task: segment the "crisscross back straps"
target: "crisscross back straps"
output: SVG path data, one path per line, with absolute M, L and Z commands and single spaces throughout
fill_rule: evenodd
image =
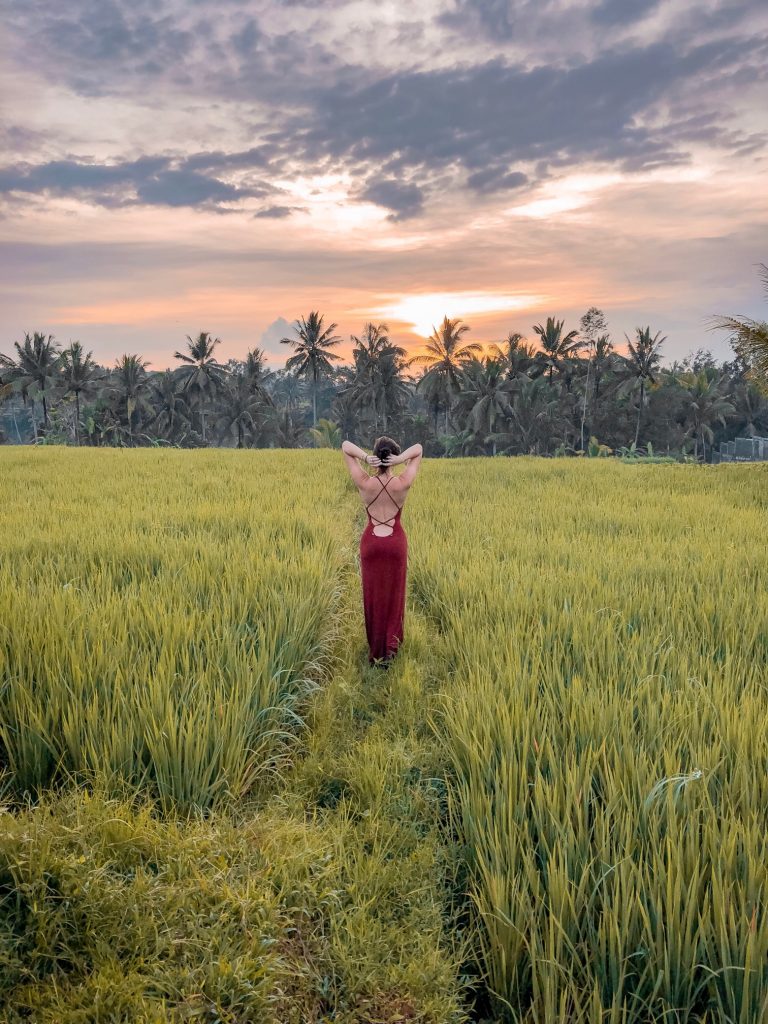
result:
M 370 518 L 378 524 L 387 526 L 390 525 L 389 520 L 385 521 L 380 520 L 369 511 L 370 506 L 381 496 L 381 490 L 365 507 L 367 513 Z M 386 491 L 389 497 L 398 508 L 398 512 L 389 519 L 396 519 L 402 508 L 388 490 L 386 483 L 383 482 L 381 477 L 377 476 L 376 478 L 380 484 L 382 491 Z

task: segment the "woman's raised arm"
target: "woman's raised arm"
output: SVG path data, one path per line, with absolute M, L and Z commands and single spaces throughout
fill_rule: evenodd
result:
M 423 453 L 423 449 L 421 443 L 416 443 L 397 456 L 392 456 L 384 463 L 389 466 L 398 464 L 407 463 L 405 470 L 396 478 L 408 488 L 413 481 L 418 471 L 421 461 Z
M 363 460 L 372 465 L 381 465 L 380 460 L 376 457 L 372 455 L 368 455 L 364 450 L 350 441 L 344 439 L 341 448 L 348 470 L 353 481 L 358 486 L 363 483 L 368 479 L 368 474 L 361 467 L 358 460 Z
M 341 450 L 345 456 L 350 456 L 357 459 L 367 460 L 369 454 L 349 440 L 344 440 L 341 446 Z
M 421 458 L 423 451 L 421 443 L 416 443 L 398 455 L 391 455 L 386 461 L 386 465 L 393 465 L 402 464 L 416 458 Z

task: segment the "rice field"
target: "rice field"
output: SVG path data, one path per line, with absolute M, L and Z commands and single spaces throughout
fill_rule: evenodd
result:
M 164 452 L 62 450 L 0 455 L 2 474 L 0 509 L 0 743 L 16 787 L 35 791 L 65 776 L 83 777 L 98 772 L 127 785 L 151 789 L 167 809 L 208 808 L 222 796 L 241 797 L 278 762 L 292 733 L 292 714 L 332 644 L 340 565 L 331 527 L 342 492 L 338 481 L 306 453 L 291 459 L 267 454 L 247 465 L 205 451 L 170 460 Z
M 426 462 L 403 514 L 410 556 L 405 645 L 386 678 L 366 666 L 356 547 L 364 516 L 336 452 L 0 450 L 0 769 L 7 807 L 0 815 L 0 977 L 0 1005 L 9 1021 L 146 1020 L 433 1022 L 760 1024 L 768 1019 L 768 686 L 768 466 L 624 465 L 612 460 L 479 459 Z M 160 943 L 129 917 L 147 848 L 152 848 Z M 107 990 L 115 994 L 109 1014 L 82 1017 Z M 219 909 L 211 943 L 191 933 Z M 92 919 L 111 937 L 96 946 Z

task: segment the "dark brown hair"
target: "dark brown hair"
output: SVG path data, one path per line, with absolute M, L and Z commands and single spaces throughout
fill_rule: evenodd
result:
M 374 442 L 373 452 L 379 459 L 383 459 L 391 455 L 398 455 L 402 452 L 399 444 L 391 438 L 386 436 L 381 436 Z M 378 469 L 379 475 L 386 470 L 387 466 L 380 466 Z

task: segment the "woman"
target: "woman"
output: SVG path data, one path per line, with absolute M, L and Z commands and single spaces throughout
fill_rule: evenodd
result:
M 351 478 L 357 487 L 366 509 L 368 521 L 360 539 L 360 555 L 365 623 L 369 650 L 369 664 L 388 668 L 403 639 L 407 558 L 407 539 L 400 522 L 400 516 L 408 491 L 416 476 L 422 457 L 422 446 L 417 443 L 401 453 L 399 445 L 388 436 L 376 439 L 372 456 L 348 440 L 343 442 L 342 450 Z M 378 468 L 377 475 L 371 475 L 363 469 L 358 460 Z M 391 472 L 392 466 L 407 463 L 405 470 L 396 477 Z

